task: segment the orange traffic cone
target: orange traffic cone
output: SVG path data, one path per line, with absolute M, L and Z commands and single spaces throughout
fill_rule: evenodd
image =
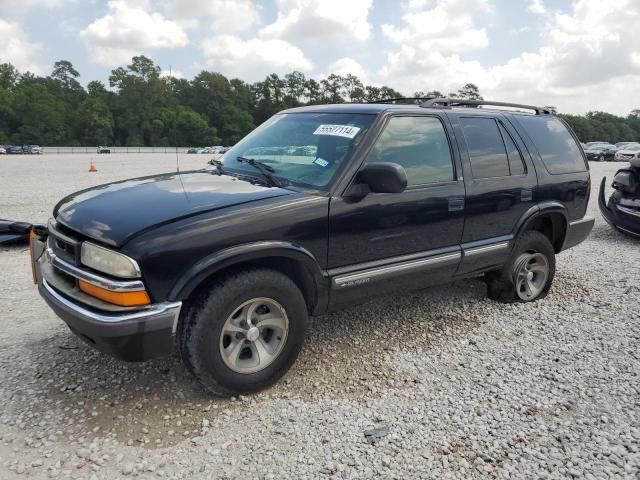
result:
M 92 172 L 96 172 L 98 171 L 94 162 L 90 162 L 89 170 L 87 171 Z

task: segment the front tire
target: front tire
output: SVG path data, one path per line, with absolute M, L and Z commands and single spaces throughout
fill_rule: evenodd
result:
M 248 269 L 225 276 L 202 289 L 194 298 L 184 317 L 180 345 L 182 359 L 188 369 L 202 385 L 215 394 L 249 393 L 261 390 L 273 384 L 288 371 L 298 356 L 304 341 L 307 317 L 307 306 L 301 291 L 290 278 L 277 271 L 266 269 Z
M 527 231 L 520 235 L 505 266 L 501 270 L 485 273 L 485 279 L 489 298 L 505 303 L 526 302 L 534 301 L 545 297 L 550 289 L 555 273 L 555 252 L 548 238 L 543 234 L 537 231 Z

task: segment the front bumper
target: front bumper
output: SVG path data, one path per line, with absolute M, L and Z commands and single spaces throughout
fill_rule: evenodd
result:
M 144 308 L 119 311 L 107 311 L 97 309 L 90 305 L 80 303 L 53 285 L 53 271 L 48 262 L 45 243 L 37 239 L 33 239 L 31 249 L 35 279 L 40 294 L 57 315 L 64 321 L 75 334 L 88 344 L 100 351 L 125 361 L 142 361 L 158 357 L 170 355 L 173 351 L 176 330 L 182 302 L 165 302 L 153 304 Z
M 610 206 L 606 204 L 605 193 L 606 176 L 601 182 L 598 200 L 599 208 L 604 219 L 609 225 L 625 234 L 635 238 L 640 238 L 640 217 L 627 213 L 617 208 L 614 203 Z

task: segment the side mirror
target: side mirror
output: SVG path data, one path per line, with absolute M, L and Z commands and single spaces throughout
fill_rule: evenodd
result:
M 369 191 L 375 193 L 401 193 L 407 188 L 407 178 L 405 169 L 400 165 L 396 163 L 386 162 L 379 163 L 370 163 L 365 165 L 357 174 L 357 179 L 360 185 L 354 184 L 355 190 L 362 190 L 362 184 L 366 185 Z

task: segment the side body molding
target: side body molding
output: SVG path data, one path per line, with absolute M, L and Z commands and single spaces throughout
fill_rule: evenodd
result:
M 327 309 L 329 281 L 328 276 L 317 260 L 309 251 L 298 245 L 282 241 L 259 241 L 234 246 L 213 253 L 203 258 L 195 264 L 175 283 L 170 292 L 169 298 L 185 300 L 203 280 L 215 273 L 227 267 L 244 262 L 255 262 L 261 260 L 268 260 L 277 263 L 277 258 L 292 260 L 302 267 L 307 276 L 313 283 L 313 292 L 306 292 L 314 294 L 315 298 L 313 313 L 321 312 Z

